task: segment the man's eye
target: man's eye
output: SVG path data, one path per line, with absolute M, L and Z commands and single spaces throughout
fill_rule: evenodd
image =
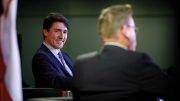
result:
M 55 29 L 55 32 L 60 33 L 64 33 L 65 34 L 69 32 L 66 30 L 57 29 L 56 31 Z
M 62 33 L 67 33 L 67 30 L 66 30 Z

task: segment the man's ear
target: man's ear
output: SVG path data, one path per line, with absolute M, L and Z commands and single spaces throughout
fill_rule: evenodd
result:
M 126 36 L 127 30 L 127 26 L 126 25 L 122 25 L 120 28 L 120 33 L 124 36 Z
M 48 33 L 47 29 L 43 29 L 42 31 L 45 37 L 46 35 L 47 37 L 47 31 Z
M 127 29 L 128 28 L 124 25 L 123 24 L 120 28 L 121 34 L 125 34 Z
M 127 26 L 126 25 L 122 25 L 120 28 L 121 30 L 120 29 L 121 33 L 121 37 L 122 36 L 127 40 L 129 41 L 129 38 L 127 34 L 128 29 L 127 31 Z

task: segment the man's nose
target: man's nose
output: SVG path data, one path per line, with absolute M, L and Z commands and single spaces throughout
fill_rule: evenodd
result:
M 59 36 L 62 40 L 64 38 L 64 34 L 61 30 L 59 33 Z

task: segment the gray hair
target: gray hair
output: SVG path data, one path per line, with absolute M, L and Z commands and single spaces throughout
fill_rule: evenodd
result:
M 129 17 L 130 16 L 132 15 L 132 11 L 131 6 L 130 4 L 127 4 L 123 5 L 115 5 L 102 9 L 101 13 L 99 17 L 98 27 L 99 33 L 102 37 L 107 38 L 117 37 L 117 34 L 119 30 L 120 26 L 123 26 L 121 25 L 126 24 Z

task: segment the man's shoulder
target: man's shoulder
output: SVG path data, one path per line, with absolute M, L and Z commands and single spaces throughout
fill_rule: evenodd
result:
M 82 60 L 89 59 L 94 57 L 99 53 L 96 51 L 92 51 L 94 52 L 91 52 L 79 55 L 77 58 L 77 60 Z
M 48 52 L 49 51 L 43 48 L 39 48 L 36 52 L 35 55 L 40 54 L 47 54 Z
M 36 56 L 36 58 L 39 57 L 50 57 L 54 55 L 50 52 L 51 51 L 46 48 L 47 47 L 42 47 L 42 45 L 35 53 L 33 57 L 35 58 Z
M 128 54 L 131 56 L 143 58 L 150 58 L 150 55 L 144 52 L 136 51 L 128 51 Z

